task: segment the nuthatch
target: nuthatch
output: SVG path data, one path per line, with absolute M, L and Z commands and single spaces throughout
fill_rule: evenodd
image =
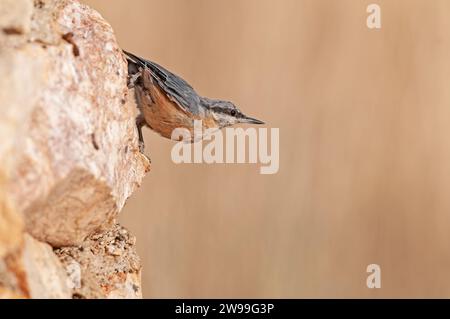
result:
M 194 89 L 184 80 L 156 63 L 143 59 L 124 51 L 128 62 L 128 71 L 129 75 L 128 86 L 135 89 L 136 100 L 140 113 L 136 121 L 139 134 L 140 150 L 143 151 L 144 145 L 142 131 L 142 127 L 147 126 L 161 135 L 170 139 L 174 128 L 187 128 L 192 134 L 194 127 L 194 120 L 201 120 L 204 129 L 219 129 L 239 123 L 264 124 L 262 121 L 246 116 L 231 102 L 207 98 L 198 95 Z

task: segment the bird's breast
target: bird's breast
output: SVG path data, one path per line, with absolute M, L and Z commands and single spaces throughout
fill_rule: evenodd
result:
M 163 90 L 154 84 L 147 88 L 136 87 L 137 98 L 139 102 L 141 110 L 147 124 L 150 128 L 164 137 L 171 139 L 172 133 L 176 128 L 186 128 L 191 132 L 191 136 L 194 136 L 194 120 L 202 120 L 202 128 L 213 128 L 217 127 L 216 123 L 212 117 L 208 116 L 195 116 L 183 110 L 173 101 L 169 98 Z

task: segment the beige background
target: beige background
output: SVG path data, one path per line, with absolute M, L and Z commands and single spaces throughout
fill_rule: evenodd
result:
M 169 157 L 172 143 L 146 130 L 147 150 L 153 161 L 153 169 L 140 189 L 129 201 L 120 219 L 137 235 L 139 251 L 144 263 L 144 292 L 146 297 L 450 297 L 450 18 L 450 0 L 408 0 L 370 1 L 348 0 L 154 0 L 91 0 L 85 2 L 97 9 L 112 25 L 123 48 L 158 62 L 187 79 L 204 96 L 233 99 L 245 112 L 267 121 L 269 127 L 280 127 L 280 171 L 277 175 L 261 176 L 256 165 L 174 165 Z M 382 6 L 382 29 L 374 32 L 366 27 L 366 6 L 374 1 Z M 366 289 L 366 266 L 376 262 L 382 266 L 382 290 Z

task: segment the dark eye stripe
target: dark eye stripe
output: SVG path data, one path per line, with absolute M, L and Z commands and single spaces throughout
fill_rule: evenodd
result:
M 226 114 L 229 114 L 234 111 L 235 112 L 237 112 L 233 109 L 228 109 L 220 107 L 212 107 L 212 108 L 214 111 Z

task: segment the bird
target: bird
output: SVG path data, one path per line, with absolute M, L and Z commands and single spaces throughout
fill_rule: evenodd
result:
M 148 127 L 165 138 L 172 139 L 172 131 L 178 128 L 188 129 L 193 137 L 194 121 L 201 121 L 203 129 L 220 129 L 240 123 L 257 124 L 265 124 L 262 120 L 247 116 L 232 102 L 200 96 L 189 83 L 180 77 L 156 63 L 139 57 L 129 52 L 122 50 L 128 63 L 128 88 L 134 88 L 136 103 L 140 112 L 136 119 L 139 138 L 139 149 L 143 154 L 145 146 L 142 131 L 142 127 Z M 190 142 L 195 142 L 195 138 L 191 138 Z

